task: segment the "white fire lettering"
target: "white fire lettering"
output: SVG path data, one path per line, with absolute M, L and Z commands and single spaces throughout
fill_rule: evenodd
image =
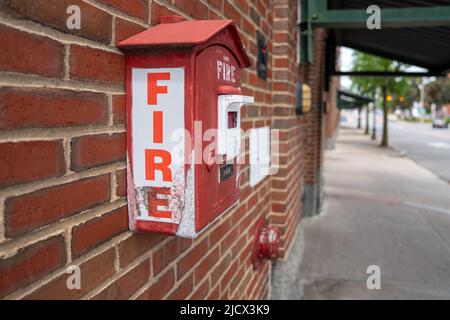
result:
M 217 63 L 217 80 L 222 80 L 228 82 L 235 83 L 236 81 L 235 75 L 236 67 L 227 62 L 218 60 Z M 226 60 L 230 60 L 228 59 L 223 59 Z

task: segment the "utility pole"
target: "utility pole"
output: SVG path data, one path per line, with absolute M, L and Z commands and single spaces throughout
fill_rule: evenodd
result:
M 425 78 L 422 78 L 421 84 L 419 85 L 420 91 L 420 108 L 423 110 L 425 103 L 425 88 L 426 82 Z
M 428 78 L 423 77 L 421 80 L 421 82 L 418 86 L 420 90 L 420 108 L 421 108 L 420 112 L 422 112 L 423 111 L 425 107 L 426 91 L 426 85 L 432 82 L 433 81 Z
M 376 110 L 375 103 L 373 102 L 371 103 L 372 107 L 373 117 L 372 136 L 372 140 L 376 140 Z
M 357 128 L 360 129 L 361 129 L 361 119 L 362 107 L 359 107 L 358 110 L 358 119 Z
M 366 117 L 365 134 L 368 135 L 369 135 L 370 128 L 369 127 L 369 114 L 370 110 L 369 108 L 369 104 L 367 104 L 365 109 L 366 111 Z

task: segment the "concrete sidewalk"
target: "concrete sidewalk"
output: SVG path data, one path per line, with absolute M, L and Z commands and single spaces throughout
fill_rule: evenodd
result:
M 326 152 L 325 169 L 325 208 L 322 216 L 303 220 L 305 233 L 305 248 L 301 273 L 305 299 L 450 299 L 450 185 L 394 150 L 380 148 L 359 130 L 341 128 L 336 150 Z M 366 270 L 369 265 L 378 265 L 381 269 L 381 290 L 368 290 L 366 283 L 368 276 Z

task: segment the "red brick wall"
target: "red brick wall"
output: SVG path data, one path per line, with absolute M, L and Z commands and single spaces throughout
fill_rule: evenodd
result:
M 297 52 L 297 0 L 279 0 L 274 2 L 274 34 L 273 105 L 272 127 L 280 131 L 280 166 L 278 174 L 272 177 L 272 221 L 282 232 L 280 255 L 285 258 L 301 217 L 301 178 L 303 174 L 304 150 L 301 142 L 303 133 L 304 117 L 298 117 L 295 112 L 295 87 L 298 77 Z
M 297 76 L 296 51 L 296 1 L 292 0 L 159 0 L 26 0 L 22 1 L 0 0 L 0 138 L 0 297 L 14 299 L 84 298 L 103 299 L 265 298 L 268 294 L 270 265 L 267 261 L 261 271 L 254 271 L 251 261 L 254 228 L 259 217 L 268 217 L 272 223 L 280 227 L 282 238 L 281 257 L 286 254 L 300 219 L 300 181 L 303 174 L 304 162 L 312 154 L 320 153 L 320 142 L 308 143 L 308 137 L 320 138 L 317 112 L 305 117 L 296 117 L 294 110 L 294 89 Z M 248 184 L 249 166 L 242 166 L 241 198 L 239 204 L 194 241 L 155 234 L 131 234 L 127 225 L 125 154 L 125 115 L 124 56 L 115 46 L 118 41 L 158 23 L 161 15 L 173 13 L 196 19 L 213 19 L 230 18 L 236 21 L 254 66 L 243 73 L 244 93 L 255 96 L 256 103 L 243 111 L 242 125 L 244 129 L 269 125 L 281 131 L 280 170 L 276 176 L 268 178 L 253 188 Z M 258 78 L 256 72 L 256 29 L 265 35 L 268 45 L 270 65 L 267 82 Z M 81 30 L 66 30 L 67 5 L 80 5 L 82 16 Z M 67 266 L 78 265 L 81 271 L 81 290 L 67 290 Z M 310 76 L 316 101 L 320 88 L 319 82 Z M 312 73 L 320 73 L 320 67 L 316 66 Z

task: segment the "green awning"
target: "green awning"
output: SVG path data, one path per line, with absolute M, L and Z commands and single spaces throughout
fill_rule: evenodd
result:
M 450 71 L 450 1 L 444 0 L 303 0 L 308 2 L 306 20 L 303 26 L 307 29 L 321 27 L 328 29 L 330 33 L 328 39 L 332 39 L 333 46 L 342 46 L 425 68 L 435 74 L 444 74 Z M 369 30 L 365 24 L 369 15 L 366 8 L 374 4 L 381 8 L 381 30 Z M 306 36 L 312 36 L 310 31 Z
M 359 95 L 340 90 L 337 93 L 337 105 L 340 110 L 345 109 L 356 109 L 361 108 L 373 101 L 373 99 Z

